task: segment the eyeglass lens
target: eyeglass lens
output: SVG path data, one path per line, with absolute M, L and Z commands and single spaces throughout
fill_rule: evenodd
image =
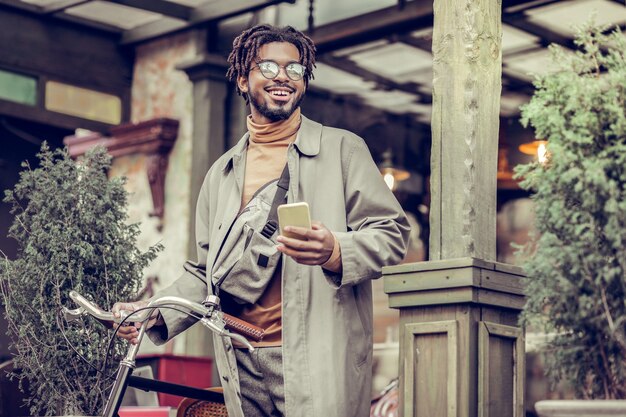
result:
M 263 61 L 257 64 L 263 76 L 269 79 L 275 79 L 279 74 L 281 66 L 277 63 L 273 61 Z M 296 81 L 300 80 L 304 75 L 305 70 L 304 66 L 298 63 L 290 63 L 284 67 L 287 75 L 291 80 Z

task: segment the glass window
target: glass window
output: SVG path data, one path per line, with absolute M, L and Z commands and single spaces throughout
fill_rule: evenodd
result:
M 121 99 L 116 96 L 91 90 L 53 81 L 47 81 L 45 91 L 45 108 L 49 110 L 96 121 L 112 124 L 119 124 L 121 121 Z
M 37 78 L 2 70 L 0 70 L 0 99 L 11 101 L 22 104 L 34 106 L 37 102 Z

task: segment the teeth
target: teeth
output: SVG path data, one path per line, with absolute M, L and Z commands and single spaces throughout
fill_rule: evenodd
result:
M 287 96 L 289 93 L 285 91 L 277 90 L 273 90 L 270 92 L 272 95 L 279 96 Z

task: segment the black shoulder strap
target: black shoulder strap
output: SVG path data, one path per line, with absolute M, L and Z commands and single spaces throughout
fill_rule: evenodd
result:
M 288 164 L 286 164 L 278 181 L 277 188 L 268 216 L 266 223 L 261 233 L 266 238 L 270 239 L 278 228 L 278 220 L 277 209 L 279 205 L 284 203 L 289 186 L 290 177 L 288 168 Z

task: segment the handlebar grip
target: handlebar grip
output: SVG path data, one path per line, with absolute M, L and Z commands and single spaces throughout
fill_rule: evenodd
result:
M 233 332 L 238 333 L 244 336 L 248 339 L 254 340 L 256 342 L 260 342 L 263 338 L 265 334 L 265 330 L 257 326 L 251 324 L 245 321 L 225 313 L 223 313 L 223 317 L 226 328 Z

